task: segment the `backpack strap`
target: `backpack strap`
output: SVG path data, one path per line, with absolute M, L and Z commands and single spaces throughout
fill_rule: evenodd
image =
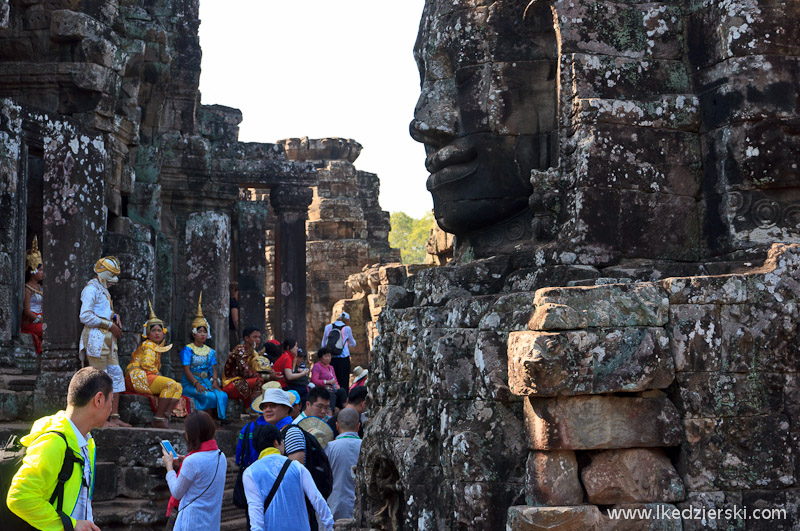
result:
M 61 520 L 65 531 L 73 531 L 74 529 L 71 518 L 63 512 L 63 508 L 65 484 L 71 477 L 74 471 L 74 465 L 79 464 L 83 472 L 84 460 L 76 455 L 69 446 L 64 434 L 58 431 L 50 431 L 44 433 L 55 433 L 65 442 L 65 454 L 61 469 L 58 474 L 56 486 L 50 498 L 49 503 L 53 505 Z M 81 479 L 82 485 L 86 485 L 82 474 Z
M 292 460 L 287 458 L 282 467 L 279 474 L 276 479 L 264 503 L 264 512 L 266 512 L 268 508 L 278 489 L 278 488 L 284 477 L 286 472 L 291 464 Z
M 245 425 L 244 432 L 241 449 L 242 453 L 242 462 L 244 466 L 239 467 L 243 469 L 247 468 L 252 463 L 244 464 L 248 461 L 250 457 L 251 439 L 253 428 L 255 420 Z

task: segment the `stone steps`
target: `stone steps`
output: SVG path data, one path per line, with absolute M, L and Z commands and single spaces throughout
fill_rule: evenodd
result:
M 34 399 L 33 394 L 36 382 L 37 375 L 24 374 L 22 369 L 5 367 L 0 367 L 0 421 L 32 420 Z
M 245 531 L 247 528 L 247 522 L 246 517 L 242 516 L 242 517 L 230 520 L 223 519 L 220 526 L 220 531 Z M 241 515 L 241 510 L 239 510 Z
M 19 374 L 36 374 L 40 371 L 41 359 L 36 353 L 32 338 L 29 334 L 19 334 L 21 344 L 8 349 L 0 350 L 0 371 L 19 371 Z

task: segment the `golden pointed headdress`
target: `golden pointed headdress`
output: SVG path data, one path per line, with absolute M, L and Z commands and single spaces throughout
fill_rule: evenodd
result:
M 109 271 L 115 276 L 120 274 L 120 265 L 119 261 L 116 257 L 112 256 L 108 256 L 102 258 L 97 261 L 94 267 L 94 273 L 100 273 L 104 271 Z
M 209 338 L 211 337 L 210 332 L 210 328 L 208 322 L 204 316 L 202 310 L 202 293 L 201 291 L 198 301 L 197 311 L 194 318 L 191 323 L 191 326 L 193 331 L 200 327 L 205 327 Z
M 31 246 L 30 250 L 26 252 L 26 261 L 28 266 L 31 271 L 36 271 L 42 263 L 42 258 L 41 253 L 38 246 L 38 240 L 37 236 L 34 236 Z
M 142 337 L 147 338 L 150 328 L 155 325 L 160 325 L 162 328 L 165 334 L 169 331 L 168 330 L 163 321 L 157 317 L 155 313 L 152 304 L 148 298 L 149 315 L 149 319 L 142 325 L 143 327 Z

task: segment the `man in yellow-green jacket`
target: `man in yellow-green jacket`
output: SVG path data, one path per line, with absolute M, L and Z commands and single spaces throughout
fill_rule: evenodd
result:
M 11 511 L 36 529 L 47 531 L 62 531 L 71 523 L 75 531 L 101 531 L 93 522 L 91 500 L 94 483 L 95 445 L 90 433 L 91 429 L 103 426 L 111 410 L 113 382 L 105 372 L 90 367 L 79 370 L 73 377 L 69 386 L 66 411 L 60 411 L 54 415 L 41 418 L 34 423 L 30 433 L 20 440 L 27 448 L 22 465 L 12 480 L 6 502 Z M 64 462 L 67 446 L 75 458 L 72 472 L 63 487 L 62 513 L 49 501 L 57 486 L 58 476 Z

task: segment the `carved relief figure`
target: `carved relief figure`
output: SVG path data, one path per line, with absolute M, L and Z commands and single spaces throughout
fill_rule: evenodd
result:
M 504 224 L 528 212 L 531 170 L 545 168 L 554 164 L 556 117 L 556 66 L 557 48 L 550 9 L 524 0 L 483 1 L 465 0 L 447 1 L 427 0 L 415 49 L 421 77 L 421 93 L 410 128 L 411 137 L 425 144 L 427 154 L 426 167 L 430 173 L 426 186 L 433 196 L 435 218 L 441 228 L 458 236 L 462 243 L 478 231 Z

